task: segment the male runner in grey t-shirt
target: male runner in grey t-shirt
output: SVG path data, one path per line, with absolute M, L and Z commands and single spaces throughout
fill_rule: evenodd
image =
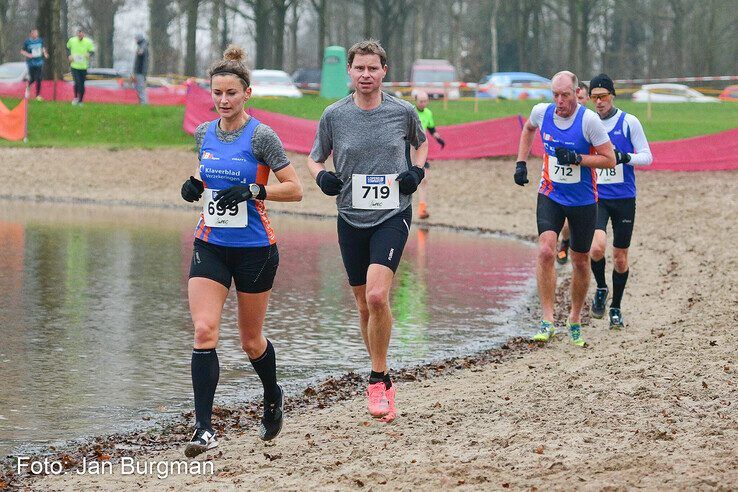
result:
M 408 166 L 405 151 L 407 142 L 416 148 L 416 162 L 425 163 L 427 155 L 427 142 L 415 109 L 408 103 L 382 92 L 381 83 L 387 71 L 385 51 L 378 42 L 371 40 L 357 43 L 348 51 L 348 72 L 356 92 L 328 107 L 323 114 L 308 162 L 309 170 L 323 192 L 330 196 L 337 196 L 339 246 L 360 316 L 361 332 L 372 363 L 367 393 L 369 413 L 387 422 L 396 418 L 395 389 L 387 371 L 387 351 L 391 334 L 392 316 L 389 304 L 389 291 L 408 236 L 412 215 L 411 198 L 424 176 L 424 170 L 416 165 Z M 332 153 L 336 172 L 330 172 L 325 169 L 324 163 Z

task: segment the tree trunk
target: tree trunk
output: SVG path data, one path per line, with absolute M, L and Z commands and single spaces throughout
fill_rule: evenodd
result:
M 96 65 L 100 67 L 112 67 L 114 60 L 114 43 L 113 43 L 115 28 L 114 21 L 117 10 L 123 5 L 123 0 L 119 0 L 103 2 L 92 0 L 84 0 L 83 4 L 90 16 L 92 23 L 91 32 L 96 44 L 95 48 Z
M 225 2 L 221 11 L 222 19 L 222 29 L 220 35 L 220 49 L 221 53 L 225 51 L 230 41 L 228 10 L 226 7 Z
M 592 9 L 592 5 L 588 0 L 584 0 L 579 2 L 581 24 L 579 32 L 579 40 L 578 44 L 580 57 L 578 70 L 579 70 L 580 79 L 584 73 L 588 73 L 591 69 L 589 60 L 590 50 L 588 46 L 590 19 Z M 585 74 L 583 78 L 588 78 Z
M 272 0 L 273 6 L 273 17 L 274 23 L 273 38 L 273 54 L 272 67 L 279 70 L 284 70 L 284 49 L 285 21 L 286 15 L 292 1 L 293 0 Z
M 373 23 L 372 20 L 374 4 L 374 0 L 363 0 L 363 10 L 364 32 L 364 39 L 369 39 L 373 37 L 372 27 Z
M 66 40 L 61 31 L 61 20 L 60 16 L 61 10 L 61 0 L 40 0 L 39 3 L 38 15 L 36 24 L 39 30 L 40 35 L 45 39 L 45 43 L 50 57 L 45 65 L 45 78 L 59 80 L 68 67 L 66 49 Z
M 273 48 L 271 44 L 271 36 L 272 28 L 270 20 L 270 13 L 271 1 L 267 0 L 256 0 L 252 3 L 254 15 L 255 31 L 256 50 L 255 69 L 271 68 Z
M 169 27 L 175 16 L 175 12 L 171 4 L 171 0 L 148 0 L 149 14 L 149 39 L 150 73 L 157 74 L 162 74 L 176 72 L 177 68 L 176 62 L 177 58 L 176 51 L 173 49 L 168 31 Z
M 292 2 L 291 13 L 291 18 L 289 26 L 290 32 L 290 59 L 289 64 L 291 73 L 297 70 L 298 50 L 298 37 L 299 15 L 299 2 L 296 0 Z
M 212 4 L 211 13 L 209 21 L 211 44 L 210 42 L 211 54 L 212 57 L 216 57 L 222 53 L 220 49 L 220 30 L 221 10 L 224 10 L 223 0 L 212 0 Z
M 318 31 L 317 50 L 317 66 L 322 66 L 323 52 L 324 54 L 326 35 L 326 0 L 311 0 L 312 4 L 317 16 Z
M 5 54 L 7 42 L 6 37 L 8 31 L 7 20 L 8 0 L 0 0 L 0 63 L 5 63 Z
M 500 0 L 492 0 L 492 8 L 490 22 L 491 48 L 491 72 L 499 72 L 498 45 L 497 18 L 499 12 Z
M 61 35 L 66 41 L 70 36 L 69 28 L 68 21 L 69 23 L 68 16 L 68 0 L 61 0 L 60 4 L 61 8 Z
M 200 0 L 187 0 L 186 9 L 187 26 L 185 64 L 184 71 L 186 76 L 195 76 L 198 74 L 197 67 L 197 58 L 196 41 L 198 14 Z

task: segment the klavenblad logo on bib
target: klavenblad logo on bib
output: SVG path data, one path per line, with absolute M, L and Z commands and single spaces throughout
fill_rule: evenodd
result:
M 385 184 L 386 180 L 386 176 L 373 176 L 370 175 L 366 176 L 366 183 L 372 185 Z

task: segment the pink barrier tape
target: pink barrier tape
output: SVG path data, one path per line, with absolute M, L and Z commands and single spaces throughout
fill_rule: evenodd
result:
M 709 171 L 732 170 L 738 169 L 738 128 L 718 133 L 684 139 L 669 141 L 654 142 L 650 144 L 651 150 L 655 160 L 651 166 L 635 169 L 652 170 L 685 171 Z
M 438 127 L 438 131 L 443 135 L 446 145 L 442 150 L 433 138 L 429 138 L 429 160 L 443 160 L 472 159 L 492 157 L 515 157 L 517 153 L 521 130 L 525 120 L 520 115 L 497 119 Z M 651 143 L 651 147 L 654 158 L 654 165 L 636 169 L 684 171 L 723 170 L 738 169 L 738 128 L 720 133 L 680 140 Z M 249 113 L 274 129 L 282 141 L 286 150 L 306 154 L 310 153 L 317 127 L 317 121 L 299 118 L 257 109 L 250 108 Z M 183 127 L 189 133 L 193 133 L 198 124 L 217 118 L 209 91 L 194 84 L 189 86 Z M 539 157 L 543 155 L 543 144 L 537 131 L 534 141 L 531 154 Z
M 738 80 L 738 75 L 733 76 L 726 76 L 682 77 L 661 78 L 647 79 L 622 79 L 613 81 L 617 84 L 639 84 L 662 83 L 696 82 L 723 81 L 734 81 Z
M 114 89 L 102 88 L 87 84 L 85 88 L 84 102 L 127 104 L 138 104 L 138 98 L 135 89 Z M 154 105 L 181 105 L 185 103 L 185 89 L 180 87 L 169 88 L 164 87 L 160 88 L 147 88 L 148 103 Z M 58 81 L 55 86 L 54 81 L 42 81 L 41 95 L 45 100 L 70 101 L 74 98 L 73 83 L 64 81 Z M 26 87 L 25 81 L 17 83 L 0 83 L 0 96 L 22 98 Z M 35 86 L 31 92 L 35 95 Z

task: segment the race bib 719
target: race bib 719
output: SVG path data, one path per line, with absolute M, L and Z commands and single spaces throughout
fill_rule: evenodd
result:
M 399 207 L 399 185 L 396 180 L 397 174 L 376 175 L 352 174 L 352 206 L 356 209 L 372 209 L 376 210 L 385 209 L 394 209 Z

